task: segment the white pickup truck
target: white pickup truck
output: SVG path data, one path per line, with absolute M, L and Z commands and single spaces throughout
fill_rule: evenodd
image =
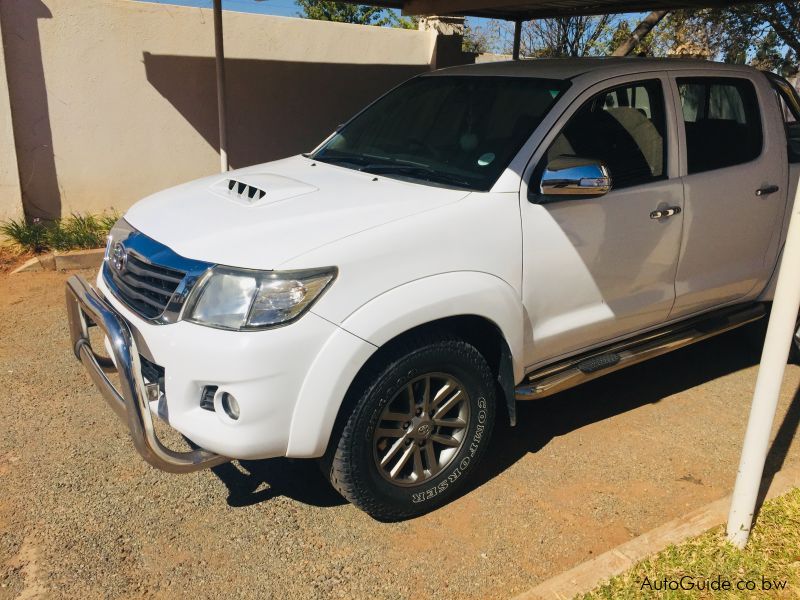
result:
M 325 474 L 344 497 L 380 520 L 402 519 L 428 511 L 455 497 L 486 451 L 497 416 L 514 421 L 516 401 L 536 399 L 761 318 L 768 310 L 797 178 L 795 132 L 800 106 L 795 90 L 783 79 L 748 68 L 685 60 L 583 59 L 510 62 L 453 68 L 421 75 L 399 86 L 356 115 L 309 154 L 216 175 L 157 193 L 135 204 L 113 228 L 96 287 L 75 276 L 66 285 L 73 348 L 106 399 L 128 425 L 135 447 L 151 465 L 173 472 L 193 471 L 229 460 L 277 457 L 320 458 Z M 153 418 L 161 418 L 193 444 L 187 452 L 167 448 L 155 433 Z M 105 339 L 105 352 L 92 346 L 90 330 L 97 325 Z M 112 384 L 106 372 L 118 372 L 119 384 Z

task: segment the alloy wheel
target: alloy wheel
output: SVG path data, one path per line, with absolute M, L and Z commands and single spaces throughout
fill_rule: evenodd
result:
M 443 373 L 429 373 L 415 378 L 394 395 L 381 414 L 373 434 L 373 453 L 375 462 L 381 476 L 392 484 L 402 486 L 416 486 L 437 475 L 450 464 L 464 443 L 470 416 L 470 401 L 463 384 L 451 375 Z

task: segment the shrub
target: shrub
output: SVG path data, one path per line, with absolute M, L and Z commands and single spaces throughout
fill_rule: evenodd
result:
M 47 226 L 38 220 L 28 223 L 23 219 L 17 220 L 11 219 L 0 224 L 0 234 L 6 237 L 22 249 L 29 252 L 44 252 L 48 247 L 48 237 Z
M 23 251 L 39 253 L 51 250 L 64 251 L 78 249 L 85 249 L 102 247 L 105 243 L 105 239 L 114 223 L 118 220 L 119 214 L 113 213 L 97 216 L 74 213 L 66 218 L 48 222 L 35 219 L 31 222 L 27 222 L 23 219 L 17 220 L 13 219 L 0 223 L 0 234 L 11 240 L 13 244 Z

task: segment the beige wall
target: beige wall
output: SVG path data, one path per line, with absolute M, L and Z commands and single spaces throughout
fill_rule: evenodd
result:
M 6 75 L 2 44 L 2 31 L 0 31 L 0 221 L 12 218 L 20 218 L 22 214 L 22 206 L 16 155 L 11 118 L 11 112 L 8 92 L 6 84 Z
M 138 199 L 159 189 L 214 172 L 218 168 L 212 15 L 210 10 L 116 0 L 0 0 L 11 103 L 23 196 L 28 216 L 58 216 L 74 211 L 98 211 L 111 207 L 122 210 Z M 225 12 L 224 23 L 227 61 L 230 161 L 235 168 L 309 150 L 338 124 L 381 93 L 414 74 L 430 68 L 437 40 L 434 33 Z M 0 137 L 0 152 L 8 151 L 5 138 Z

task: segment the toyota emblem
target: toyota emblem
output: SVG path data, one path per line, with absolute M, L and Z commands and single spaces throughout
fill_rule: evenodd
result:
M 431 424 L 427 423 L 421 423 L 417 428 L 417 433 L 422 436 L 428 436 L 432 432 L 432 428 Z
M 114 245 L 111 255 L 112 264 L 117 272 L 121 274 L 125 271 L 127 264 L 127 251 L 120 241 Z

